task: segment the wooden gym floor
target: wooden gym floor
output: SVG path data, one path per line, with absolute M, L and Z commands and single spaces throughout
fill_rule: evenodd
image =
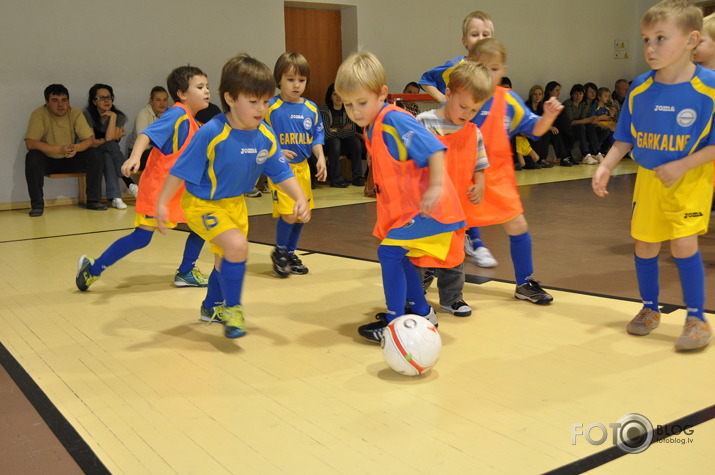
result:
M 626 160 L 612 183 L 608 199 L 598 199 L 590 190 L 591 166 L 517 172 L 534 245 L 535 277 L 554 294 L 555 303 L 544 308 L 516 300 L 507 239 L 500 227 L 483 228 L 483 238 L 500 263 L 496 269 L 481 269 L 468 262 L 465 298 L 475 311 L 468 319 L 439 313 L 444 352 L 434 370 L 420 378 L 401 377 L 386 366 L 379 347 L 359 340 L 355 329 L 384 307 L 375 240 L 371 235 L 375 206 L 358 188 L 316 190 L 317 208 L 299 244 L 310 274 L 281 280 L 272 275 L 269 257 L 275 226 L 268 196 L 249 200 L 251 248 L 243 297 L 250 335 L 234 342 L 223 338 L 221 325 L 198 322 L 198 309 L 204 290 L 170 286 L 186 234 L 157 235 L 147 249 L 136 252 L 112 267 L 84 294 L 75 289 L 76 260 L 83 252 L 95 257 L 132 228 L 133 208 L 96 213 L 72 206 L 48 208 L 42 218 L 27 218 L 27 210 L 0 212 L 0 283 L 0 473 L 395 473 L 540 473 L 558 469 L 566 473 L 594 468 L 594 473 L 712 472 L 711 447 L 715 442 L 713 348 L 688 355 L 672 350 L 684 320 L 678 275 L 666 249 L 661 255 L 661 300 L 665 321 L 650 337 L 629 337 L 624 325 L 639 309 L 628 224 L 634 165 Z M 572 443 L 572 425 L 610 424 L 629 413 L 641 413 L 655 425 L 693 425 L 688 434 L 662 439 L 640 454 L 620 456 L 609 439 L 602 445 L 592 445 L 581 435 Z M 700 238 L 709 295 L 706 305 L 710 320 L 715 322 L 715 240 L 712 233 Z M 208 273 L 213 258 L 205 248 L 198 265 Z M 438 307 L 436 288 L 431 288 L 427 299 Z

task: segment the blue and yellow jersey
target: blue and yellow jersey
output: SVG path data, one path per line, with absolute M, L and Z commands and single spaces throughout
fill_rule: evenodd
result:
M 417 166 L 421 168 L 427 166 L 429 157 L 440 150 L 446 150 L 446 146 L 442 143 L 410 114 L 391 111 L 384 116 L 382 129 L 383 139 L 392 158 L 398 161 L 413 160 Z M 366 128 L 368 140 L 372 141 L 373 127 Z
M 192 195 L 205 200 L 216 200 L 239 196 L 253 189 L 259 176 L 264 173 L 276 183 L 280 183 L 294 175 L 282 154 L 273 130 L 262 122 L 257 129 L 248 131 L 232 129 L 224 113 L 218 115 L 198 130 L 171 170 L 171 174 L 184 180 L 186 189 Z
M 186 110 L 180 107 L 175 106 L 168 109 L 154 122 L 145 128 L 142 133 L 148 136 L 154 146 L 158 148 L 164 155 L 170 155 L 176 152 L 182 147 L 188 136 L 190 119 Z
M 444 64 L 424 73 L 418 82 L 420 86 L 426 85 L 435 87 L 443 94 L 445 94 L 446 88 L 450 74 L 455 67 L 466 59 L 465 56 L 460 56 L 449 60 Z
M 311 156 L 313 145 L 324 145 L 324 129 L 320 112 L 314 103 L 306 99 L 301 103 L 284 102 L 279 95 L 271 98 L 265 120 L 268 125 L 275 130 L 281 148 L 295 152 L 297 156 L 291 163 L 299 163 Z
M 531 136 L 536 123 L 540 117 L 532 112 L 525 104 L 518 95 L 511 90 L 506 90 L 506 97 L 507 107 L 504 122 L 505 129 L 510 137 L 520 133 L 526 134 Z M 480 128 L 489 114 L 495 97 L 491 96 L 472 120 Z
M 656 71 L 651 71 L 640 76 L 634 80 L 622 108 L 614 138 L 620 141 L 633 144 L 633 157 L 639 165 L 651 170 L 662 164 L 683 158 L 709 145 L 715 145 L 715 132 L 712 127 L 713 117 L 715 113 L 715 73 L 697 65 L 693 78 L 687 82 L 669 85 L 654 81 Z

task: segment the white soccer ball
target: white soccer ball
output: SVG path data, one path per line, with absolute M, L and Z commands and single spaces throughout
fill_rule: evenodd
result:
M 383 332 L 382 349 L 385 360 L 393 370 L 403 375 L 416 376 L 428 371 L 438 362 L 442 345 L 440 336 L 436 328 L 425 318 L 421 316 L 408 314 L 397 318 L 390 322 Z

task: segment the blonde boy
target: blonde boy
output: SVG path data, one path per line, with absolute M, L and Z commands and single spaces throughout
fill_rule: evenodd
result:
M 476 205 L 480 203 L 484 192 L 484 170 L 489 164 L 479 129 L 471 121 L 493 92 L 492 82 L 489 70 L 482 63 L 462 62 L 453 69 L 446 92 L 447 101 L 443 108 L 424 112 L 417 116 L 417 120 L 436 136 L 447 148 L 445 156 L 445 169 L 453 184 L 460 199 L 460 203 L 465 214 L 467 225 L 471 225 L 475 215 Z M 450 250 L 446 260 L 439 260 L 428 256 L 412 259 L 414 264 L 423 268 L 435 268 L 433 272 L 437 279 L 441 309 L 458 317 L 465 317 L 471 315 L 473 309 L 463 300 L 463 290 L 465 278 L 463 269 L 465 229 L 460 229 L 454 233 Z
M 715 13 L 713 13 L 704 18 L 703 21 L 702 31 L 700 41 L 696 47 L 694 61 L 701 64 L 704 67 L 710 70 L 715 70 Z
M 464 217 L 457 194 L 444 170 L 444 146 L 409 113 L 392 105 L 384 104 L 388 93 L 384 69 L 375 56 L 369 53 L 356 53 L 349 56 L 338 69 L 334 88 L 342 98 L 346 112 L 357 125 L 365 128 L 365 141 L 373 159 L 371 163 L 377 192 L 377 220 L 373 234 L 381 240 L 378 255 L 381 265 L 387 312 L 376 314 L 377 321 L 359 327 L 358 332 L 364 339 L 380 343 L 384 329 L 390 321 L 404 314 L 405 302 L 409 302 L 411 313 L 422 315 L 436 325 L 438 317 L 425 299 L 419 274 L 408 256 L 430 255 L 443 260 L 447 258 L 453 232 L 465 226 Z
M 704 319 L 705 286 L 704 269 L 698 246 L 698 235 L 707 233 L 713 188 L 713 160 L 715 156 L 715 131 L 712 118 L 715 111 L 715 73 L 691 62 L 693 51 L 699 42 L 702 23 L 702 12 L 688 0 L 665 0 L 650 8 L 640 21 L 645 58 L 652 70 L 635 79 L 624 104 L 614 136 L 616 140 L 593 177 L 592 184 L 594 192 L 601 197 L 606 196 L 611 171 L 624 155 L 633 149 L 633 157 L 639 165 L 632 204 L 631 234 L 635 240 L 635 264 L 643 308 L 627 325 L 628 334 L 646 335 L 658 326 L 661 318 L 658 303 L 658 257 L 663 241 L 670 241 L 670 250 L 679 271 L 687 312 L 685 327 L 674 348 L 679 351 L 704 348 L 712 338 L 711 327 Z

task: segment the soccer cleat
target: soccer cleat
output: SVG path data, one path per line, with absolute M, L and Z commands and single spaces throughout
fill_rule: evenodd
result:
M 131 195 L 136 198 L 138 194 L 138 191 L 139 189 L 137 184 L 136 184 L 133 183 L 128 186 L 128 190 Z
M 174 285 L 177 287 L 208 287 L 208 279 L 196 266 L 192 269 L 184 273 L 181 273 L 177 270 L 175 274 L 174 281 Z
M 514 295 L 517 299 L 526 300 L 539 305 L 545 305 L 549 304 L 553 301 L 553 297 L 541 288 L 540 283 L 528 276 L 527 282 L 517 287 Z
M 271 255 L 271 259 L 273 264 L 273 269 L 276 275 L 282 278 L 287 278 L 291 272 L 290 260 L 289 260 L 287 251 L 283 250 L 275 249 L 274 250 Z
M 484 268 L 488 268 L 497 267 L 498 263 L 489 250 L 485 246 L 481 246 L 474 250 L 473 257 L 475 262 L 477 266 Z
M 92 283 L 99 279 L 99 276 L 94 276 L 90 273 L 90 269 L 94 263 L 94 260 L 90 258 L 85 255 L 82 255 L 79 260 L 78 265 L 78 271 L 76 277 L 76 282 L 77 288 L 81 291 L 86 291 Z
M 200 314 L 200 320 L 209 323 L 216 321 L 220 323 L 224 323 L 220 317 L 223 307 L 219 305 L 211 308 L 207 308 L 201 305 Z
M 682 333 L 675 344 L 675 351 L 685 351 L 701 349 L 708 345 L 712 338 L 712 332 L 709 323 L 706 322 L 696 317 L 688 316 Z
M 422 286 L 424 293 L 426 293 L 428 289 L 429 289 L 435 278 L 435 269 L 425 269 L 425 270 L 422 281 Z
M 233 339 L 245 336 L 247 332 L 244 322 L 243 310 L 241 304 L 229 307 L 223 307 L 222 311 L 220 312 L 219 317 L 225 325 L 224 334 L 226 338 Z
M 287 256 L 290 268 L 290 273 L 298 275 L 304 275 L 308 273 L 309 269 L 304 265 L 299 257 L 292 252 L 290 252 Z
M 627 325 L 627 332 L 630 334 L 642 336 L 646 335 L 659 326 L 661 315 L 660 313 L 652 309 L 643 307 L 639 312 Z
M 425 315 L 420 315 L 426 319 L 436 327 L 438 327 L 438 316 L 433 307 L 430 306 L 429 314 Z
M 466 317 L 472 315 L 472 310 L 470 306 L 462 299 L 448 306 L 442 305 L 441 304 L 441 308 L 447 312 L 452 314 L 458 317 Z
M 358 332 L 361 337 L 368 341 L 375 343 L 380 343 L 382 339 L 384 328 L 388 325 L 387 314 L 383 312 L 376 314 L 375 319 L 378 320 L 358 327 Z
M 121 198 L 115 198 L 111 200 L 111 202 L 112 206 L 118 209 L 122 210 L 127 208 L 127 205 L 123 201 Z

